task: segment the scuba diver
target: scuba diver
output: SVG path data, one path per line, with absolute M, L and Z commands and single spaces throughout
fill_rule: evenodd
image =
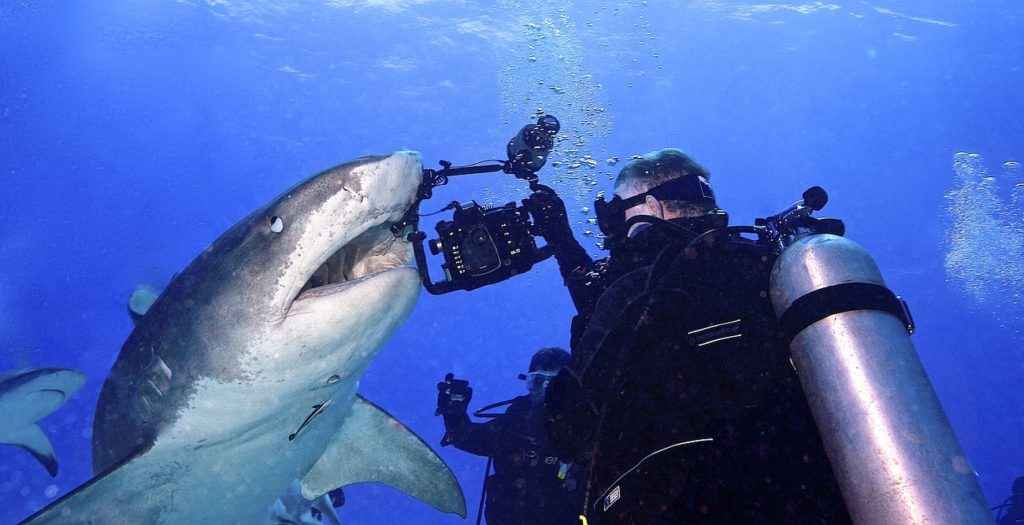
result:
M 847 523 L 852 517 L 863 523 L 891 522 L 894 515 L 913 522 L 979 522 L 991 514 L 971 469 L 961 467 L 965 457 L 910 339 L 916 327 L 906 302 L 886 286 L 876 263 L 862 247 L 846 238 L 842 220 L 811 216 L 828 202 L 827 192 L 815 185 L 781 213 L 756 219 L 753 225 L 728 226 L 728 215 L 718 207 L 707 170 L 683 152 L 671 148 L 636 157 L 620 171 L 611 202 L 599 195 L 593 206 L 609 257 L 594 262 L 573 236 L 564 205 L 555 191 L 539 182 L 538 173 L 553 150 L 561 124 L 553 116 L 539 113 L 536 123 L 526 125 L 507 143 L 507 161 L 485 161 L 459 166 L 441 159 L 441 169 L 425 169 L 417 201 L 391 231 L 412 243 L 423 287 L 433 295 L 473 290 L 527 273 L 536 264 L 553 255 L 576 310 L 570 334 L 571 363 L 550 382 L 545 401 L 549 442 L 566 458 L 590 471 L 583 492 L 583 523 L 740 522 L 769 523 Z M 435 240 L 419 229 L 419 204 L 452 177 L 500 171 L 527 182 L 532 193 L 521 202 L 490 206 L 454 201 L 439 211 L 453 210 L 452 219 L 437 222 Z M 426 248 L 444 270 L 443 280 L 431 279 Z M 864 395 L 864 377 L 875 394 Z M 876 486 L 896 489 L 879 493 Z M 891 465 L 913 466 L 895 471 Z
M 579 468 L 556 454 L 545 437 L 543 399 L 548 383 L 562 367 L 569 364 L 569 353 L 559 348 L 542 348 L 533 355 L 525 380 L 529 394 L 477 410 L 474 415 L 494 418 L 487 423 L 473 423 L 467 414 L 467 408 L 473 393 L 467 381 L 456 379 L 450 374 L 439 385 L 437 414 L 443 415 L 446 433 L 441 445 L 451 444 L 469 453 L 488 457 L 488 472 L 493 462 L 494 473 L 486 477 L 484 484 L 486 522 L 490 525 L 528 524 L 533 525 L 580 523 L 577 518 L 581 491 L 578 486 Z M 506 404 L 510 405 L 503 414 L 489 415 L 480 412 Z
M 667 149 L 646 154 L 623 167 L 616 181 L 614 199 L 594 203 L 610 257 L 594 262 L 574 238 L 560 199 L 552 192 L 536 192 L 534 205 L 548 211 L 536 215 L 535 224 L 552 249 L 577 311 L 572 328 L 572 362 L 553 380 L 546 394 L 549 438 L 564 458 L 571 458 L 591 472 L 584 489 L 583 506 L 589 524 L 714 523 L 847 523 L 851 521 L 794 368 L 768 294 L 768 279 L 775 257 L 770 247 L 725 230 L 729 216 L 717 206 L 706 169 L 680 150 Z
M 997 525 L 1020 525 L 1024 524 L 1024 475 L 1014 480 L 1011 487 L 1011 495 L 1001 505 L 997 506 L 992 509 L 998 511 L 996 517 Z

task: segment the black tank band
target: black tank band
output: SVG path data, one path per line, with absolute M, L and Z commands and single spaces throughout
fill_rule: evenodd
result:
M 779 319 L 788 343 L 798 334 L 812 324 L 829 316 L 845 312 L 860 310 L 874 310 L 890 313 L 902 321 L 908 332 L 912 334 L 914 330 L 914 323 L 905 301 L 884 286 L 867 283 L 845 283 L 815 290 L 795 300 Z

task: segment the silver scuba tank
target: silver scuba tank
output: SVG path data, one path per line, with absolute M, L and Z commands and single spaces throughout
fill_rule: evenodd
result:
M 886 287 L 877 265 L 861 246 L 839 235 L 816 233 L 791 236 L 771 271 L 770 290 L 774 310 L 791 339 L 791 359 L 804 389 L 846 503 L 856 524 L 959 524 L 994 523 L 971 466 L 955 436 L 909 337 L 914 327 L 904 303 Z

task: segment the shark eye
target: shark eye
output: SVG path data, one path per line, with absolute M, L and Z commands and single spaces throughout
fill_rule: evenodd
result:
M 336 383 L 340 380 L 340 376 L 336 374 L 331 376 L 330 376 L 327 381 L 328 384 L 332 384 Z
M 284 223 L 282 219 L 277 216 L 273 216 L 270 221 L 270 230 L 275 233 L 279 233 L 283 231 Z

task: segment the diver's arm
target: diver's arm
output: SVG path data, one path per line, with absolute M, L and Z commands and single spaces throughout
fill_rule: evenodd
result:
M 543 237 L 552 251 L 564 283 L 567 287 L 578 312 L 585 313 L 589 318 L 589 312 L 600 293 L 587 285 L 593 260 L 579 242 L 575 239 L 566 211 L 564 203 L 554 190 L 546 186 L 538 184 L 533 186 L 535 191 L 532 195 L 523 201 L 533 218 L 532 233 Z
M 595 278 L 595 262 L 574 237 L 568 237 L 557 246 L 553 246 L 554 254 L 564 283 L 569 293 L 577 312 L 589 318 L 599 297 L 604 290 L 604 286 L 600 279 Z M 597 265 L 602 264 L 601 260 L 597 261 Z
M 607 288 L 607 281 L 604 270 L 607 264 L 607 258 L 595 261 L 591 261 L 577 269 L 565 279 L 565 284 L 570 294 L 577 313 L 572 319 L 570 334 L 570 347 L 575 348 L 592 316 L 598 301 Z
M 463 411 L 444 414 L 444 418 L 448 441 L 459 449 L 472 454 L 483 456 L 494 456 L 498 451 L 501 432 L 500 417 L 484 423 L 475 423 L 471 421 L 467 413 Z
M 587 267 L 594 261 L 575 238 L 571 234 L 566 237 L 561 239 L 557 244 L 552 244 L 553 254 L 559 267 L 559 271 L 568 286 L 571 279 L 579 274 L 579 270 Z

